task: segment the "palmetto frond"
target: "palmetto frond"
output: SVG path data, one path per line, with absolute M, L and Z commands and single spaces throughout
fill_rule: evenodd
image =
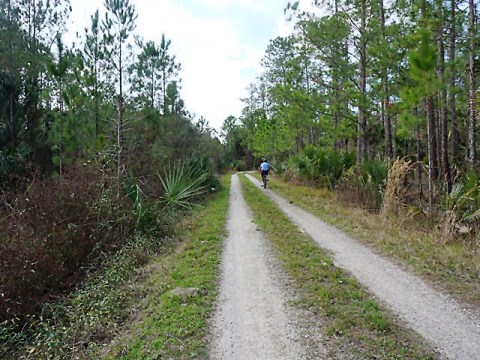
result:
M 207 191 L 206 188 L 205 183 L 209 176 L 208 171 L 197 170 L 187 167 L 183 164 L 170 168 L 163 177 L 159 175 L 160 180 L 163 186 L 165 192 L 160 199 L 165 203 L 164 208 L 171 206 L 177 206 L 185 208 L 189 208 L 193 205 L 190 199 L 203 194 Z

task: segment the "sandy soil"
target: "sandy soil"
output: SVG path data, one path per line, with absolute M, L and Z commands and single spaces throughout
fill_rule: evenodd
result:
M 309 314 L 301 314 L 289 304 L 294 296 L 291 289 L 285 288 L 286 276 L 280 269 L 267 242 L 252 220 L 252 216 L 242 196 L 238 176 L 232 176 L 229 213 L 227 225 L 229 235 L 225 241 L 222 262 L 222 274 L 219 297 L 212 324 L 212 340 L 210 352 L 210 359 L 291 359 L 322 358 L 323 351 L 319 337 L 320 332 L 308 323 Z
M 336 265 L 347 270 L 377 298 L 397 314 L 400 320 L 426 339 L 430 344 L 448 359 L 459 359 L 463 360 L 480 359 L 480 319 L 463 305 L 435 289 L 420 278 L 405 271 L 390 260 L 373 253 L 370 249 L 323 222 L 311 214 L 290 203 L 267 188 L 265 192 L 298 227 L 307 233 L 323 248 L 331 251 L 333 259 Z M 259 181 L 249 176 L 253 183 L 260 187 Z

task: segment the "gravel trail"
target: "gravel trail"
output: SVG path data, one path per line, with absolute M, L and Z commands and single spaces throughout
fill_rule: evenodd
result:
M 272 191 L 268 189 L 264 191 L 298 227 L 307 233 L 323 248 L 331 251 L 333 259 L 336 265 L 347 270 L 375 296 L 388 306 L 399 316 L 401 320 L 422 336 L 437 350 L 447 358 L 465 360 L 480 359 L 480 319 L 473 313 L 450 297 L 434 289 L 424 281 L 400 268 L 391 261 L 374 253 L 370 249 L 331 226 L 327 225 L 318 218 L 304 210 L 290 203 Z M 248 178 L 259 187 L 259 181 L 250 176 Z
M 304 359 L 310 357 L 304 341 L 304 329 L 300 328 L 295 311 L 287 304 L 291 298 L 282 286 L 284 276 L 275 264 L 270 247 L 252 220 L 252 216 L 242 196 L 238 175 L 233 175 L 231 186 L 229 212 L 227 227 L 229 234 L 224 244 L 222 263 L 222 275 L 216 312 L 212 321 L 212 341 L 209 358 L 216 359 Z

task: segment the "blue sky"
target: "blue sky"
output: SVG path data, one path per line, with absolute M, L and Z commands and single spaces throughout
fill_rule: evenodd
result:
M 138 16 L 136 33 L 140 35 L 146 40 L 159 41 L 163 32 L 172 42 L 172 50 L 182 65 L 182 95 L 189 110 L 198 116 L 204 116 L 214 128 L 219 129 L 224 119 L 230 115 L 240 116 L 242 105 L 240 99 L 246 95 L 246 88 L 261 72 L 260 61 L 270 40 L 277 36 L 291 34 L 292 24 L 287 23 L 283 10 L 287 0 L 129 0 L 135 5 Z M 72 22 L 70 26 L 71 32 L 80 31 L 89 24 L 90 15 L 98 8 L 103 9 L 103 0 L 72 0 Z

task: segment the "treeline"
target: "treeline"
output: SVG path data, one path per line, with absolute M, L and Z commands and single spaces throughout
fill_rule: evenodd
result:
M 392 199 L 413 212 L 439 215 L 449 223 L 449 234 L 475 234 L 478 224 L 480 202 L 478 162 L 479 64 L 479 50 L 478 3 L 472 1 L 409 1 L 330 0 L 314 2 L 318 11 L 314 13 L 302 11 L 298 2 L 290 2 L 285 11 L 296 25 L 292 36 L 274 38 L 268 46 L 262 62 L 264 71 L 250 87 L 241 118 L 224 122 L 228 149 L 232 158 L 250 153 L 256 156 L 266 156 L 274 161 L 274 167 L 290 177 L 322 183 L 343 192 L 351 200 L 357 199 L 361 205 L 377 211 L 384 207 L 385 191 L 389 175 L 400 189 L 389 189 Z
M 194 197 L 215 186 L 214 174 L 222 158 L 222 146 L 205 119 L 194 120 L 181 97 L 180 64 L 171 50 L 171 41 L 160 33 L 157 41 L 145 41 L 135 33 L 138 16 L 130 0 L 105 0 L 102 17 L 98 10 L 91 15 L 90 24 L 73 44 L 66 44 L 63 39 L 71 8 L 69 0 L 7 0 L 0 3 L 0 324 L 8 327 L 11 321 L 26 328 L 32 314 L 38 313 L 45 302 L 73 288 L 92 267 L 108 254 L 119 249 L 134 236 L 150 236 L 159 239 L 167 234 L 172 211 L 177 206 L 188 207 Z M 2 341 L 5 335 L 1 326 Z

